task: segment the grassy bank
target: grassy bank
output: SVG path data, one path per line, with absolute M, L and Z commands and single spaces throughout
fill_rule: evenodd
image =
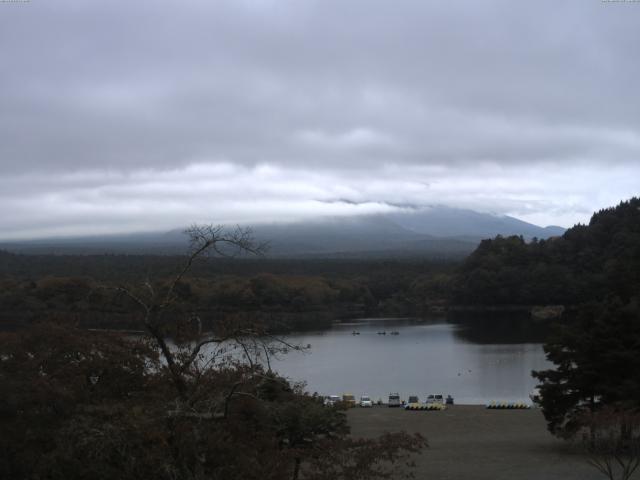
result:
M 544 419 L 540 410 L 489 410 L 479 406 L 455 406 L 441 412 L 416 412 L 380 407 L 369 409 L 351 409 L 348 414 L 353 436 L 373 437 L 388 431 L 404 430 L 410 433 L 419 432 L 428 439 L 430 447 L 414 459 L 417 465 L 416 478 L 470 480 L 592 480 L 602 479 L 598 472 L 587 464 L 586 459 L 565 443 L 554 438 L 547 432 Z

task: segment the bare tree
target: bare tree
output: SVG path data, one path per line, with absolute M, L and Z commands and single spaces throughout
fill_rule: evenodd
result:
M 180 398 L 186 401 L 192 388 L 197 385 L 197 380 L 216 355 L 227 351 L 222 347 L 240 349 L 243 357 L 252 367 L 259 357 L 268 357 L 275 352 L 293 346 L 280 339 L 274 347 L 264 328 L 251 322 L 233 321 L 220 322 L 215 329 L 207 331 L 203 329 L 202 321 L 197 313 L 180 312 L 182 318 L 169 318 L 169 314 L 179 302 L 178 287 L 197 262 L 210 255 L 227 257 L 241 255 L 262 255 L 268 245 L 255 242 L 250 229 L 237 227 L 231 231 L 223 226 L 203 225 L 194 225 L 184 231 L 189 240 L 189 251 L 184 263 L 172 278 L 159 284 L 148 279 L 139 286 L 118 286 L 114 289 L 132 300 L 140 309 L 144 327 L 162 355 Z M 202 352 L 209 346 L 218 347 L 204 359 Z M 241 394 L 235 387 L 226 400 L 232 395 Z
M 608 407 L 595 412 L 586 414 L 582 420 L 585 427 L 581 441 L 588 455 L 588 462 L 610 480 L 629 480 L 640 465 L 640 412 Z

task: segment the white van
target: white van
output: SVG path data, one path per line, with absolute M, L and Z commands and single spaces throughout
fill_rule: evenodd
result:
M 390 393 L 388 399 L 389 397 L 388 403 L 388 407 L 399 407 L 401 406 L 401 402 L 400 397 L 398 393 Z

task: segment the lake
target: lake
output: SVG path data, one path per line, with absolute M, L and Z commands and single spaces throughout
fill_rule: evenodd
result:
M 398 392 L 404 400 L 410 395 L 418 395 L 422 401 L 427 394 L 451 394 L 459 404 L 484 404 L 491 401 L 528 401 L 528 395 L 537 383 L 530 371 L 549 368 L 539 339 L 528 341 L 516 332 L 512 336 L 503 325 L 495 335 L 488 334 L 484 326 L 480 335 L 467 325 L 447 323 L 443 320 L 420 321 L 408 319 L 363 319 L 350 323 L 335 324 L 330 330 L 299 333 L 287 336 L 287 341 L 300 345 L 312 345 L 308 352 L 293 351 L 271 362 L 273 369 L 293 381 L 307 381 L 307 391 L 327 395 L 349 392 L 359 396 L 365 394 L 385 400 L 390 392 Z M 391 335 L 390 331 L 397 331 L 398 335 Z M 386 335 L 377 334 L 386 330 Z

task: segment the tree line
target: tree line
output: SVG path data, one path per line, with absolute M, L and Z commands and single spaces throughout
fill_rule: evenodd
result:
M 197 313 L 213 322 L 229 314 L 242 314 L 259 318 L 279 331 L 325 328 L 337 319 L 379 315 L 417 315 L 446 302 L 451 274 L 455 264 L 414 261 L 360 261 L 348 262 L 286 261 L 212 258 L 207 261 L 193 265 L 189 278 L 182 278 L 176 289 L 184 309 Z M 102 287 L 142 278 L 169 279 L 171 271 L 180 265 L 181 257 L 105 256 L 73 257 L 38 256 L 34 257 L 0 252 L 4 265 L 0 279 L 0 320 L 4 329 L 21 327 L 41 318 L 71 318 L 84 327 L 110 329 L 135 329 L 136 318 L 131 314 L 131 301 L 120 294 Z M 87 263 L 80 269 L 83 259 Z
M 495 238 L 482 241 L 478 247 L 462 264 L 454 282 L 451 299 L 454 304 L 471 305 L 550 305 L 555 304 L 576 305 L 592 300 L 615 296 L 626 303 L 640 292 L 640 198 L 633 198 L 614 207 L 595 212 L 588 225 L 577 225 L 569 229 L 560 237 L 529 241 L 517 236 Z

